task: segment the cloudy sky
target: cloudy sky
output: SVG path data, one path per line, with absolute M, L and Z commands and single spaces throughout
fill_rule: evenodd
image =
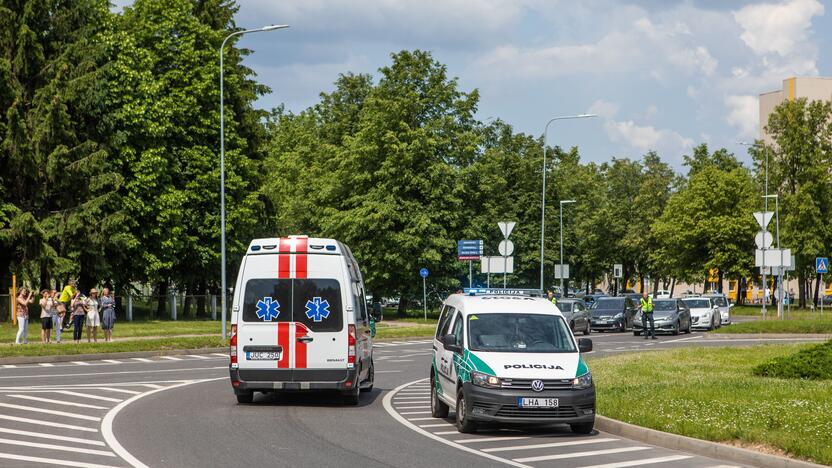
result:
M 282 103 L 295 112 L 317 102 L 319 92 L 330 90 L 339 72 L 374 73 L 389 61 L 389 53 L 405 49 L 426 49 L 447 66 L 464 90 L 480 89 L 479 118 L 499 117 L 524 132 L 541 135 L 545 122 L 553 116 L 592 112 L 600 115 L 597 119 L 559 122 L 550 127 L 549 141 L 562 146 L 579 146 L 586 160 L 603 161 L 615 157 L 638 157 L 653 148 L 681 171 L 681 155 L 700 142 L 726 147 L 747 160 L 745 149 L 735 142 L 754 139 L 759 133 L 757 94 L 779 88 L 784 77 L 832 75 L 832 3 L 823 0 L 786 0 L 762 2 L 707 0 L 670 1 L 660 0 L 592 0 L 586 1 L 542 0 L 239 0 L 238 26 L 249 28 L 274 23 L 291 24 L 291 29 L 245 36 L 239 45 L 255 50 L 246 62 L 273 91 L 258 102 L 265 109 Z

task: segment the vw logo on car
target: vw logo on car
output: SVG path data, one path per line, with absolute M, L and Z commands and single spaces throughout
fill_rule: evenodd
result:
M 533 380 L 531 384 L 531 386 L 532 390 L 536 392 L 540 392 L 544 390 L 544 383 L 543 381 L 538 379 L 539 380 Z

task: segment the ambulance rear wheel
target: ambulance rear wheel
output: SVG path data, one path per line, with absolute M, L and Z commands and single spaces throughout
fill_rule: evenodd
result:
M 249 391 L 247 392 L 242 393 L 238 393 L 237 392 L 236 397 L 238 404 L 249 404 L 253 402 L 254 391 Z
M 360 385 L 353 390 L 343 395 L 344 400 L 345 404 L 352 406 L 357 406 L 360 402 Z

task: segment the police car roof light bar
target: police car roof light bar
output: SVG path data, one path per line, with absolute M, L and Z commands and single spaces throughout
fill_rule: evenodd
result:
M 542 296 L 541 290 L 535 289 L 516 289 L 512 288 L 508 289 L 498 288 L 464 288 L 463 291 L 465 295 L 474 296 L 494 295 L 513 296 Z

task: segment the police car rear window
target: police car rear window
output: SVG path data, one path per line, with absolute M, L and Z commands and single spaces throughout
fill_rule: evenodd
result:
M 343 329 L 343 308 L 341 298 L 340 283 L 334 279 L 251 279 L 246 284 L 243 303 L 242 318 L 243 322 L 301 322 L 314 332 L 336 332 Z

